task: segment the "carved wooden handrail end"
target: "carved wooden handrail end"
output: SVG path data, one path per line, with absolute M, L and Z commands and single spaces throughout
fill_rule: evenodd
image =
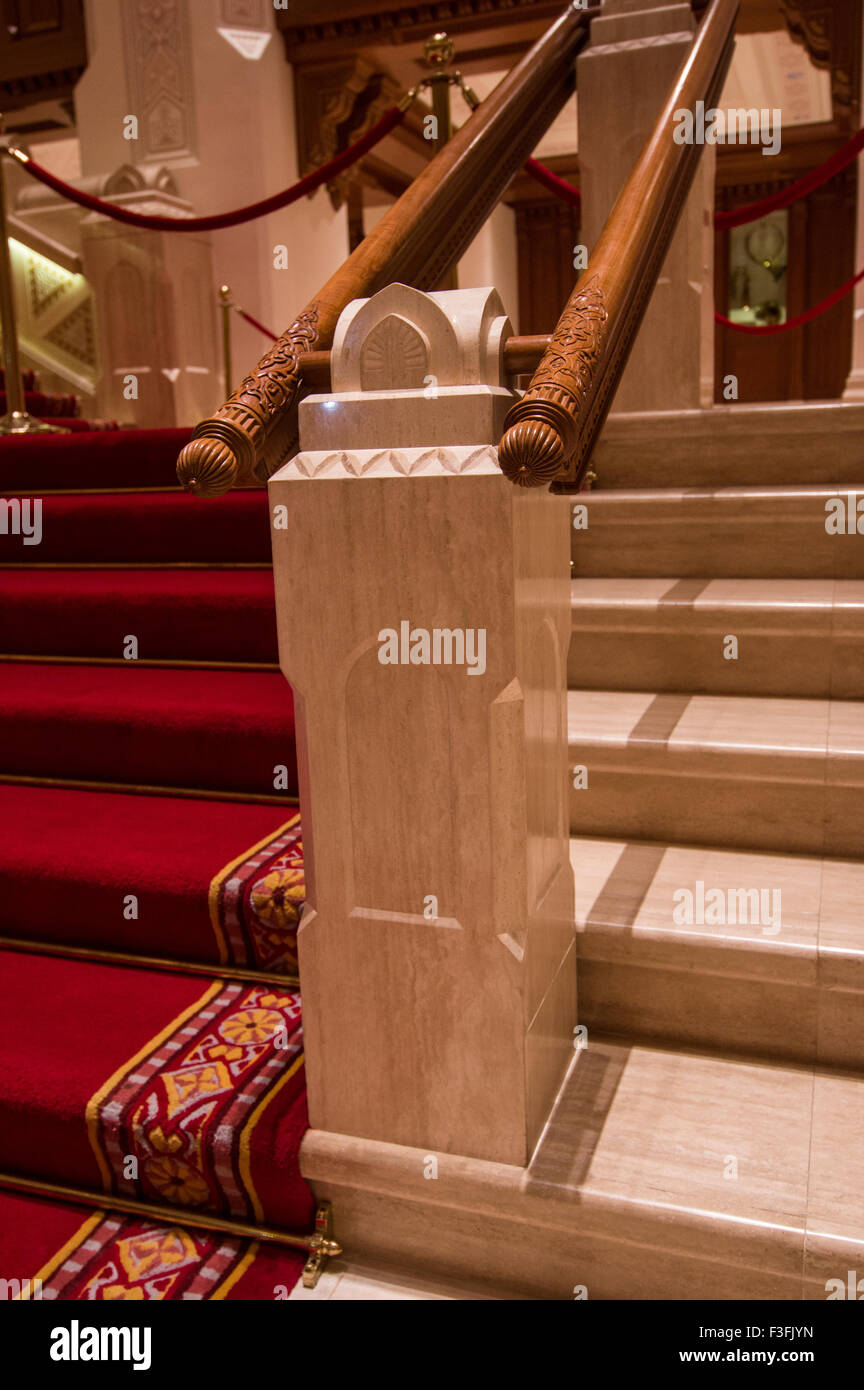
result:
M 498 454 L 499 465 L 509 480 L 519 486 L 530 487 L 546 486 L 561 474 L 565 468 L 569 452 L 566 437 L 570 430 L 562 427 L 562 422 L 553 418 L 538 419 L 536 406 L 529 418 L 518 419 L 519 406 L 515 406 L 505 421 L 505 432 L 500 444 Z
M 528 487 L 548 486 L 585 459 L 573 459 L 579 453 L 587 456 L 582 439 L 586 411 L 598 383 L 598 366 L 608 333 L 609 314 L 600 276 L 587 270 L 580 278 L 539 363 L 527 392 L 508 412 L 498 455 L 500 469 L 515 484 Z
M 177 478 L 185 490 L 199 497 L 212 498 L 223 494 L 233 487 L 238 476 L 239 466 L 235 452 L 226 441 L 209 435 L 194 438 L 182 449 L 177 462 Z

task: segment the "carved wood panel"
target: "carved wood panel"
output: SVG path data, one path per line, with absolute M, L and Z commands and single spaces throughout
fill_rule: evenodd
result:
M 373 0 L 317 0 L 313 7 L 307 0 L 287 0 L 286 8 L 276 10 L 277 25 L 282 32 L 289 62 L 301 56 L 309 57 L 314 44 L 326 44 L 331 51 L 334 44 L 346 51 L 353 47 L 384 42 L 411 42 L 424 39 L 437 29 L 445 28 L 451 34 L 475 30 L 481 31 L 505 25 L 524 24 L 526 20 L 552 20 L 562 12 L 561 0 L 461 0 L 428 0 L 424 3 L 407 3 L 391 0 L 389 4 L 375 4 Z
M 187 0 L 123 0 L 125 56 L 131 112 L 139 117 L 140 145 L 137 156 L 140 160 L 184 157 L 195 153 L 194 93 L 187 5 Z
M 574 265 L 574 248 L 579 242 L 579 212 L 550 193 L 534 201 L 521 201 L 513 205 L 516 217 L 519 295 L 519 331 L 527 335 L 552 332 L 575 284 L 577 275 Z

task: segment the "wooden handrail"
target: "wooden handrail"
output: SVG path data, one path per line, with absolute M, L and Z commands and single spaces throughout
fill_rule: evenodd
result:
M 551 341 L 551 335 L 514 336 L 505 340 L 503 351 L 504 374 L 511 379 L 533 372 L 541 360 Z M 319 394 L 328 394 L 331 390 L 331 354 L 329 349 L 300 355 L 298 362 L 298 369 L 304 388 Z
M 216 496 L 238 483 L 262 482 L 296 450 L 300 355 L 330 347 L 340 313 L 354 298 L 369 296 L 395 280 L 426 290 L 435 288 L 464 252 L 513 177 L 561 109 L 575 85 L 575 56 L 587 37 L 593 10 L 571 0 L 564 12 L 437 155 L 304 310 L 215 415 L 200 423 L 178 459 L 177 474 L 183 486 L 200 496 Z
M 524 397 L 507 414 L 498 460 L 505 474 L 518 485 L 578 484 L 583 477 L 670 244 L 701 153 L 701 146 L 674 143 L 674 111 L 693 108 L 699 99 L 711 108 L 719 97 L 732 52 L 739 0 L 712 0 L 657 123 L 612 210 Z

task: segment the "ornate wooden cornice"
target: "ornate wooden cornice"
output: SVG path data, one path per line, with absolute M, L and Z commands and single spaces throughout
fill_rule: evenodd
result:
M 361 54 L 322 65 L 298 67 L 295 73 L 295 107 L 297 124 L 298 162 L 303 175 L 327 163 L 364 135 L 403 94 L 397 81 Z M 347 200 L 349 184 L 358 176 L 355 168 L 327 185 L 334 207 L 338 209 Z
M 24 5 L 18 0 L 0 0 L 0 110 L 10 112 L 45 102 L 66 102 L 72 99 L 75 85 L 86 69 L 88 57 L 82 0 L 56 0 L 49 6 Z M 43 121 L 36 128 L 50 127 L 52 123 Z
M 409 42 L 426 37 L 437 28 L 445 28 L 450 34 L 534 20 L 547 20 L 555 17 L 560 10 L 560 0 L 457 0 L 429 0 L 425 3 L 400 3 L 396 0 L 384 5 L 375 4 L 373 0 L 317 0 L 312 14 L 307 0 L 290 0 L 287 9 L 276 11 L 277 23 L 282 33 L 289 61 L 312 56 L 315 44 L 341 42 L 346 46 Z
M 803 44 L 815 65 L 830 70 L 832 98 L 835 119 L 840 129 L 857 129 L 860 124 L 862 7 L 859 0 L 778 0 L 791 36 Z

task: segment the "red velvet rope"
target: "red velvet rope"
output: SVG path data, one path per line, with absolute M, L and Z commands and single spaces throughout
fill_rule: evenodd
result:
M 253 317 L 238 306 L 234 306 L 239 315 L 249 324 L 260 332 L 274 341 L 278 340 L 278 335 L 274 333 Z
M 816 305 L 781 324 L 765 325 L 756 325 L 735 323 L 719 312 L 715 312 L 715 321 L 738 332 L 762 335 L 776 334 L 800 327 L 823 313 L 846 296 L 864 277 L 864 270 L 862 270 Z
M 776 193 L 755 203 L 736 209 L 715 214 L 714 224 L 717 229 L 727 229 L 754 221 L 772 211 L 784 208 L 823 185 L 854 160 L 864 148 L 864 128 L 820 166 Z M 579 206 L 581 199 L 580 192 L 536 159 L 530 158 L 525 165 L 525 171 L 549 190 L 574 206 Z
M 729 211 L 715 214 L 714 224 L 717 229 L 728 229 L 753 221 L 772 211 L 786 207 L 821 186 L 855 159 L 864 147 L 864 128 L 822 164 L 775 194 L 752 204 Z
M 561 178 L 545 165 L 533 158 L 529 158 L 523 166 L 526 172 L 550 191 L 575 207 L 579 207 L 581 203 L 581 192 Z
M 365 135 L 327 164 L 307 175 L 291 187 L 269 198 L 240 209 L 207 217 L 181 218 L 145 215 L 104 201 L 72 187 L 29 158 L 20 161 L 27 172 L 58 194 L 88 209 L 132 226 L 158 231 L 206 232 L 239 225 L 281 209 L 297 201 L 331 180 L 358 160 L 386 136 L 404 117 L 405 113 L 396 105 L 387 110 L 381 118 Z

